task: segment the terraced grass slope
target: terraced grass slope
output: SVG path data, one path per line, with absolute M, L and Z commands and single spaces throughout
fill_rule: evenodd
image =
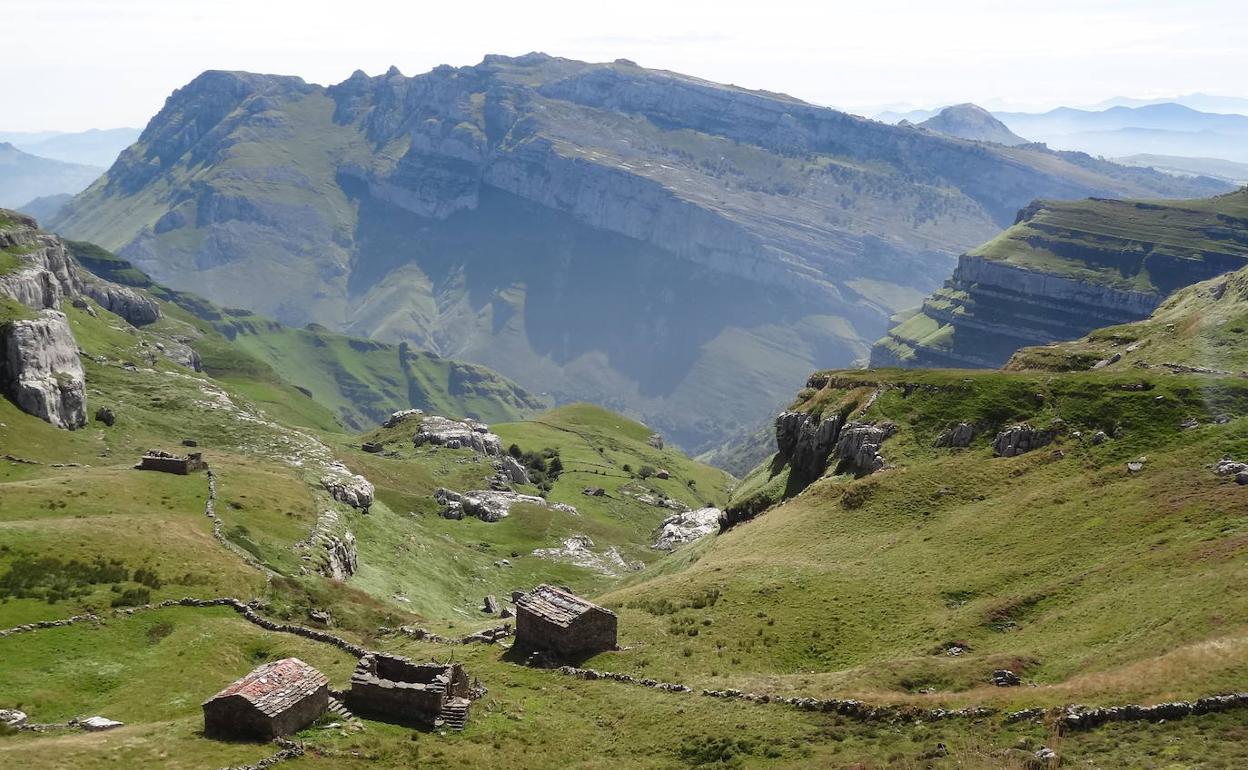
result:
M 1018 347 L 1080 337 L 1093 329 L 1144 318 L 1167 296 L 1180 288 L 1237 269 L 1248 259 L 1248 192 L 1242 191 L 1199 201 L 1129 201 L 1094 199 L 1076 202 L 1035 202 L 1021 212 L 1015 225 L 983 245 L 963 255 L 952 278 L 926 300 L 920 310 L 898 315 L 888 335 L 877 343 L 872 354 L 873 365 L 1000 367 Z
M 893 311 L 912 305 L 946 276 L 955 254 L 989 237 L 1033 197 L 1209 195 L 1230 188 L 1223 183 L 1122 167 L 1075 153 L 985 145 L 881 124 L 771 93 L 753 92 L 619 61 L 597 65 L 531 53 L 407 77 L 395 70 L 323 87 L 285 76 L 208 71 L 177 91 L 103 179 L 66 208 L 53 225 L 59 231 L 112 248 L 164 283 L 301 328 L 312 321 L 335 331 L 394 342 L 491 367 L 559 403 L 591 401 L 636 415 L 691 451 L 701 451 L 753 422 L 792 391 L 814 367 L 861 361 Z
M 1093 367 L 1112 371 L 1140 369 L 1164 374 L 1198 371 L 1241 374 L 1248 369 L 1248 350 L 1243 341 L 1248 329 L 1248 269 L 1241 270 L 1182 289 L 1165 300 L 1149 318 L 1142 321 L 1099 329 L 1081 339 L 1019 350 L 1006 365 L 1010 369 L 1086 370 Z

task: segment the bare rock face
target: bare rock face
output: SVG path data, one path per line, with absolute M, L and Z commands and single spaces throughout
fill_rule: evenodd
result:
M 792 474 L 808 482 L 820 477 L 827 468 L 828 461 L 837 443 L 841 428 L 840 416 L 836 414 L 821 420 L 820 416 L 802 412 L 783 412 L 776 418 L 776 439 L 779 453 L 788 459 Z
M 502 454 L 501 440 L 497 435 L 490 433 L 488 425 L 472 420 L 457 421 L 438 416 L 428 416 L 423 419 L 419 429 L 413 437 L 414 444 L 418 447 L 428 444 L 454 449 L 470 449 L 479 454 L 498 457 Z
M 964 448 L 969 447 L 975 433 L 974 427 L 968 423 L 963 422 L 946 430 L 939 435 L 934 444 L 935 447 Z
M 155 300 L 131 288 L 89 276 L 83 276 L 81 293 L 97 302 L 100 306 L 124 319 L 133 326 L 140 326 L 152 323 L 161 317 L 160 307 Z
M 84 426 L 87 420 L 84 372 L 77 351 L 77 346 L 65 316 L 55 310 L 42 310 L 35 319 L 13 321 L 0 329 L 0 386 L 19 408 L 58 427 L 72 429 Z
M 353 474 L 344 465 L 336 462 L 329 467 L 322 479 L 322 483 L 333 498 L 352 507 L 367 511 L 374 501 L 375 488 L 364 476 Z
M 995 455 L 1001 457 L 1013 457 L 1047 445 L 1052 442 L 1056 434 L 1051 430 L 1039 430 L 1028 424 L 1024 423 L 1011 426 L 998 433 L 993 442 L 992 446 Z
M 423 410 L 417 409 L 408 409 L 393 412 L 382 425 L 383 428 L 393 428 L 409 418 L 423 416 Z
M 696 541 L 717 530 L 722 512 L 718 508 L 709 507 L 690 511 L 679 512 L 665 518 L 660 524 L 656 539 L 651 547 L 656 550 L 670 551 L 684 544 Z
M 358 553 L 355 536 L 349 531 L 345 531 L 341 536 L 329 536 L 324 544 L 326 553 L 322 569 L 323 574 L 335 580 L 344 580 L 353 575 L 358 570 Z

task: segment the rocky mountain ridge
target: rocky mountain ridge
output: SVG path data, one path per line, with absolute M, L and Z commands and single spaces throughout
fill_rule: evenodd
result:
M 777 95 L 724 86 L 623 62 L 592 64 L 533 54 L 520 57 L 488 57 L 476 67 L 440 67 L 420 76 L 355 74 L 333 87 L 312 86 L 297 78 L 225 72 L 207 72 L 176 92 L 107 175 L 58 215 L 57 230 L 110 247 L 161 282 L 241 305 L 297 327 L 310 323 L 485 364 L 558 401 L 588 400 L 629 410 L 691 449 L 753 422 L 816 366 L 860 360 L 892 314 L 943 278 L 955 254 L 989 236 L 1032 196 L 1200 194 L 1223 189 L 1210 180 L 1181 179 L 1038 148 L 1003 148 L 892 127 Z M 710 413 L 708 403 L 731 405 Z

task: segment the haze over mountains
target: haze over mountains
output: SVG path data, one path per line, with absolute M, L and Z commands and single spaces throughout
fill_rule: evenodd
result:
M 312 322 L 487 365 L 558 401 L 587 399 L 639 415 L 686 447 L 696 448 L 750 424 L 786 398 L 812 367 L 860 362 L 895 310 L 912 305 L 946 276 L 957 254 L 991 236 L 1033 197 L 1192 197 L 1230 189 L 1214 180 L 1179 178 L 1032 147 L 1006 148 L 895 128 L 771 93 L 751 92 L 620 61 L 597 65 L 533 54 L 515 58 L 492 56 L 476 67 L 441 67 L 417 77 L 357 74 L 329 88 L 277 76 L 209 71 L 176 93 L 110 171 L 51 224 L 56 230 L 115 249 L 159 281 L 268 314 L 294 326 Z

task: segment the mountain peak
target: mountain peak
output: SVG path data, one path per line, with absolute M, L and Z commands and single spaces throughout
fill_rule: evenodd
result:
M 1027 143 L 1025 139 L 1016 135 L 1003 123 L 986 110 L 972 103 L 964 103 L 944 108 L 935 116 L 917 125 L 921 127 L 943 135 L 970 140 L 991 142 L 1008 146 L 1014 146 Z

